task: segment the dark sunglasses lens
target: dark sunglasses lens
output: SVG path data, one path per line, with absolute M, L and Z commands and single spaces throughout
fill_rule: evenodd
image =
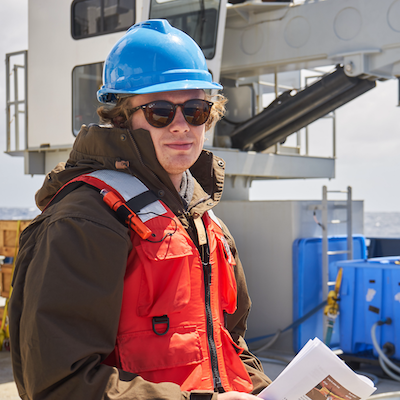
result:
M 151 125 L 158 128 L 161 128 L 169 125 L 174 120 L 176 106 L 169 102 L 160 100 L 162 101 L 157 101 L 147 104 L 144 110 L 146 120 Z M 186 120 L 189 124 L 196 126 L 202 125 L 208 120 L 210 113 L 212 104 L 205 100 L 197 99 L 189 100 L 183 104 L 183 113 Z
M 204 100 L 197 99 L 193 99 L 188 101 L 184 103 L 184 107 L 183 112 L 186 120 L 189 124 L 197 126 L 204 124 L 207 120 L 210 114 L 211 107 L 210 103 Z
M 171 103 L 164 101 L 158 101 L 148 104 L 145 110 L 145 116 L 148 123 L 153 126 L 159 128 L 164 127 L 170 124 L 174 117 L 174 111 L 173 106 Z

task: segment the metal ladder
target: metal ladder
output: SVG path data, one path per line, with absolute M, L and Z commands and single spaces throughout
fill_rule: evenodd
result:
M 329 256 L 340 254 L 347 254 L 347 259 L 349 260 L 353 259 L 353 250 L 352 227 L 352 189 L 349 185 L 345 191 L 328 191 L 326 186 L 323 186 L 322 207 L 321 213 L 322 225 L 322 269 L 323 299 L 327 299 L 329 286 L 336 284 L 329 281 Z M 347 227 L 347 250 L 329 251 L 328 246 L 328 228 L 329 224 L 336 224 L 339 223 L 346 223 Z M 334 209 L 345 208 L 347 211 L 347 216 L 346 220 L 332 220 L 328 221 L 328 193 L 347 193 L 347 201 L 346 205 L 334 205 Z

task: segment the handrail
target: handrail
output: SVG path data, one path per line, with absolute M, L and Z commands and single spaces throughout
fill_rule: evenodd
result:
M 27 95 L 28 86 L 27 85 L 27 50 L 15 52 L 6 54 L 6 152 L 26 150 L 28 147 L 28 118 Z M 18 69 L 24 69 L 24 80 L 23 84 L 24 88 L 24 99 L 19 99 L 19 88 Z M 25 115 L 25 122 L 24 143 L 22 148 L 20 139 L 22 135 L 20 131 L 19 117 L 20 113 Z M 11 63 L 12 58 L 23 55 L 23 64 Z M 11 98 L 11 82 L 12 76 L 13 75 L 13 89 L 14 95 L 12 100 Z M 14 122 L 14 137 L 12 137 L 11 126 L 12 122 Z M 24 104 L 24 109 L 20 110 L 20 104 Z M 14 112 L 12 116 L 12 106 L 14 108 Z M 12 142 L 14 142 L 14 149 L 12 149 Z

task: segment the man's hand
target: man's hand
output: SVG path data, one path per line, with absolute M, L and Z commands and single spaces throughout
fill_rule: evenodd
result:
M 230 391 L 231 392 L 227 392 L 219 394 L 218 395 L 218 400 L 256 400 L 256 399 L 260 400 L 258 397 L 251 394 L 245 393 L 244 392 Z

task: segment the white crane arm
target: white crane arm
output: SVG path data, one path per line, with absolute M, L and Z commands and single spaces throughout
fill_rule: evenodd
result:
M 257 1 L 249 1 L 240 4 L 228 5 L 227 12 L 221 71 L 221 76 L 235 79 L 246 76 L 253 76 L 270 73 L 318 67 L 328 65 L 343 64 L 347 75 L 353 77 L 357 76 L 370 79 L 389 79 L 400 76 L 400 0 L 314 0 L 299 4 L 285 5 L 277 3 L 264 3 Z

